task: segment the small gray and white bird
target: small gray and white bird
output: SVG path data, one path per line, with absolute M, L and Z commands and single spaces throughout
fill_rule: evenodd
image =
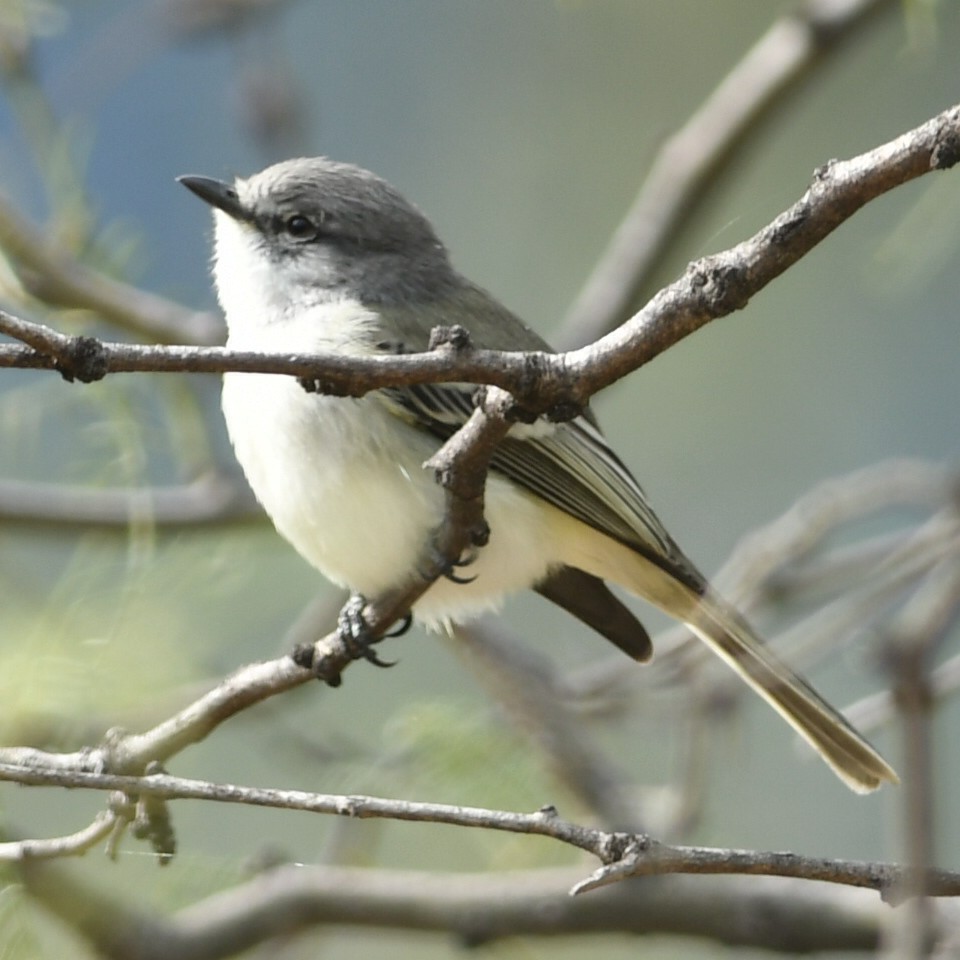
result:
M 651 644 L 645 629 L 603 582 L 613 581 L 685 623 L 800 732 L 850 788 L 865 793 L 898 776 L 876 751 L 816 692 L 771 654 L 744 619 L 719 598 L 654 515 L 639 485 L 604 440 L 590 412 L 571 422 L 516 425 L 493 457 L 484 503 L 491 538 L 471 564 L 469 583 L 439 578 L 416 603 L 413 613 L 429 626 L 457 622 L 497 606 L 508 593 L 531 587 L 585 622 L 639 662 L 651 657 Z M 350 355 L 423 351 L 434 326 L 463 325 L 476 346 L 504 350 L 550 350 L 546 343 L 490 295 L 457 273 L 428 219 L 380 177 L 352 165 L 314 158 L 289 160 L 233 184 L 189 175 L 180 181 L 215 209 L 215 286 L 228 323 L 230 348 L 271 352 L 333 352 Z M 428 548 L 443 511 L 443 493 L 423 464 L 472 413 L 472 385 L 449 384 L 378 390 L 357 399 L 308 393 L 293 376 L 229 373 L 224 378 L 222 406 L 233 447 L 254 492 L 281 534 L 331 581 L 370 598 L 400 584 Z

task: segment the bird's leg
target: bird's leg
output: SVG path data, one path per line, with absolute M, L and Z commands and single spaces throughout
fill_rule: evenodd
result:
M 373 646 L 380 638 L 373 636 L 363 615 L 366 599 L 360 594 L 352 594 L 340 611 L 338 618 L 337 632 L 352 660 L 365 659 L 377 666 L 386 668 L 395 665 L 395 661 L 385 661 L 379 657 Z M 413 618 L 408 614 L 400 628 L 396 633 L 386 636 L 396 636 L 406 632 Z
M 413 617 L 411 613 L 406 614 L 395 629 L 379 638 L 373 636 L 363 616 L 366 599 L 361 595 L 353 593 L 338 615 L 337 633 L 351 659 L 365 659 L 379 667 L 392 667 L 395 663 L 381 659 L 372 646 L 380 639 L 400 636 L 406 633 L 412 625 Z M 312 672 L 316 677 L 332 687 L 339 687 L 342 682 L 339 668 L 332 669 L 328 657 L 317 658 L 315 645 L 311 643 L 302 643 L 297 645 L 291 653 L 291 657 L 297 665 Z

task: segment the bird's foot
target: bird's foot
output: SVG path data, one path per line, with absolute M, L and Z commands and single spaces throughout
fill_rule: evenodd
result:
M 454 571 L 470 566 L 475 562 L 478 554 L 476 550 L 471 550 L 462 555 L 460 559 L 453 561 L 446 561 L 442 556 L 440 550 L 435 548 L 432 566 L 434 571 L 439 568 L 440 572 L 438 576 L 446 579 L 454 583 L 466 585 L 476 580 L 476 576 L 462 577 Z M 422 579 L 429 580 L 433 578 L 433 573 L 428 573 L 425 567 L 421 567 L 417 569 Z
M 442 575 L 451 582 L 458 584 L 468 584 L 473 582 L 478 578 L 475 576 L 461 576 L 454 572 L 458 569 L 467 567 L 474 563 L 477 558 L 477 551 L 472 551 L 458 559 L 448 564 L 444 570 Z
M 366 599 L 361 595 L 353 593 L 338 615 L 337 633 L 349 657 L 354 660 L 365 659 L 377 666 L 385 668 L 395 666 L 395 661 L 382 660 L 374 649 L 374 644 L 384 638 L 401 636 L 409 630 L 413 621 L 413 615 L 408 613 L 394 630 L 379 637 L 374 637 L 363 616 Z M 296 646 L 290 655 L 297 665 L 312 672 L 317 678 L 332 687 L 339 687 L 342 682 L 340 665 L 336 665 L 335 658 L 318 654 L 314 644 L 304 643 Z
M 397 661 L 387 661 L 380 658 L 373 646 L 380 638 L 374 637 L 363 615 L 366 600 L 361 594 L 353 594 L 342 608 L 338 616 L 337 632 L 349 655 L 354 660 L 365 659 L 376 666 L 385 668 L 394 666 Z M 385 636 L 398 636 L 407 631 L 413 619 L 409 614 L 397 631 Z

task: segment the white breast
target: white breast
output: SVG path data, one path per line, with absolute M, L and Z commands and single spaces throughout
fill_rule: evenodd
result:
M 419 561 L 442 517 L 443 493 L 431 474 L 421 466 L 438 446 L 429 436 L 397 420 L 375 401 L 322 397 L 307 393 L 294 379 L 270 375 L 230 374 L 224 377 L 223 407 L 233 447 L 251 486 L 280 533 L 331 581 L 371 597 L 399 583 Z M 488 480 L 486 510 L 492 540 L 464 574 L 477 578 L 467 586 L 440 579 L 416 606 L 415 613 L 428 623 L 453 620 L 496 606 L 506 593 L 528 587 L 545 574 L 551 554 L 555 556 L 544 504 L 495 475 Z
M 326 397 L 306 392 L 293 377 L 234 373 L 225 375 L 222 402 L 230 439 L 252 489 L 279 531 L 311 563 L 333 582 L 371 597 L 400 583 L 421 559 L 442 517 L 444 494 L 423 464 L 437 448 L 438 440 L 392 416 L 373 396 L 359 399 Z M 477 578 L 467 586 L 440 579 L 415 606 L 416 615 L 430 624 L 455 619 L 495 606 L 507 592 L 529 587 L 546 573 L 550 558 L 558 555 L 549 533 L 550 508 L 500 477 L 489 478 L 486 494 L 486 515 L 492 538 L 466 573 Z M 223 255 L 240 234 L 218 224 L 218 285 L 230 328 L 228 347 L 269 351 L 369 353 L 378 337 L 378 317 L 356 302 L 326 302 L 292 314 L 269 296 L 270 283 L 257 274 L 256 258 L 245 271 L 242 253 L 230 258 L 230 283 L 222 283 Z

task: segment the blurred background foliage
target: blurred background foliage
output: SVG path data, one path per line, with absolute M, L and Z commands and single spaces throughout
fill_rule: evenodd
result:
M 215 309 L 208 275 L 210 227 L 204 210 L 172 178 L 181 173 L 246 174 L 289 155 L 321 153 L 370 167 L 396 184 L 433 218 L 459 266 L 549 337 L 594 264 L 658 149 L 788 4 L 757 0 L 704 4 L 695 0 L 483 0 L 319 0 L 1 0 L 0 13 L 0 188 L 8 205 L 81 262 L 202 311 Z M 738 314 L 714 324 L 595 400 L 608 434 L 686 550 L 708 571 L 716 568 L 741 536 L 772 519 L 820 480 L 897 455 L 956 461 L 960 181 L 948 174 L 924 179 L 875 202 Z M 167 529 L 146 515 L 119 529 L 7 521 L 0 524 L 0 720 L 3 741 L 69 749 L 96 741 L 113 725 L 142 730 L 242 663 L 284 653 L 291 623 L 325 585 L 262 521 Z M 331 792 L 366 793 L 524 810 L 555 802 L 572 819 L 584 812 L 464 667 L 455 644 L 415 630 L 388 651 L 401 662 L 393 671 L 353 668 L 339 691 L 313 686 L 252 710 L 174 760 L 171 771 L 186 776 Z M 836 55 L 827 55 L 761 120 L 674 242 L 655 279 L 665 283 L 693 259 L 744 239 L 800 195 L 817 165 L 867 149 L 917 124 L 957 99 L 960 4 L 889 3 Z M 115 376 L 92 386 L 68 384 L 49 374 L 5 370 L 0 378 L 0 476 L 5 480 L 130 489 L 185 482 L 214 469 L 233 471 L 211 378 L 164 375 Z M 572 854 L 538 841 L 411 824 L 347 823 L 303 815 L 179 802 L 173 809 L 180 853 L 166 870 L 130 840 L 115 864 L 93 853 L 82 866 L 94 882 L 166 911 L 236 881 L 263 857 L 459 870 L 569 862 Z M 788 732 L 763 705 L 749 702 L 713 745 L 707 803 L 690 840 L 866 858 L 896 855 L 896 791 L 865 799 L 847 796 L 824 768 L 797 760 Z M 640 711 L 593 716 L 598 742 L 642 785 L 667 781 L 683 761 L 683 705 L 661 713 Z M 517 598 L 505 611 L 511 628 L 565 672 L 617 654 L 535 598 Z M 95 795 L 6 788 L 0 794 L 2 821 L 17 836 L 45 836 L 79 829 L 102 802 Z M 10 887 L 0 897 L 0 952 L 9 957 L 79 955 L 82 949 Z M 0 249 L 0 306 L 65 330 L 140 339 L 85 309 L 53 309 L 27 291 Z M 816 682 L 841 705 L 885 683 L 869 656 L 853 651 L 815 672 Z M 326 932 L 320 939 L 288 944 L 282 956 L 316 955 L 317 947 L 362 956 L 385 940 Z M 943 735 L 937 741 L 940 809 L 957 805 L 960 771 Z M 395 955 L 448 956 L 456 950 L 439 937 L 390 939 Z M 944 865 L 958 860 L 958 834 L 944 830 L 938 851 Z M 594 946 L 612 959 L 636 948 L 617 937 Z M 937 717 L 941 735 L 956 727 L 958 706 L 949 703 Z M 896 765 L 897 743 L 878 735 Z

